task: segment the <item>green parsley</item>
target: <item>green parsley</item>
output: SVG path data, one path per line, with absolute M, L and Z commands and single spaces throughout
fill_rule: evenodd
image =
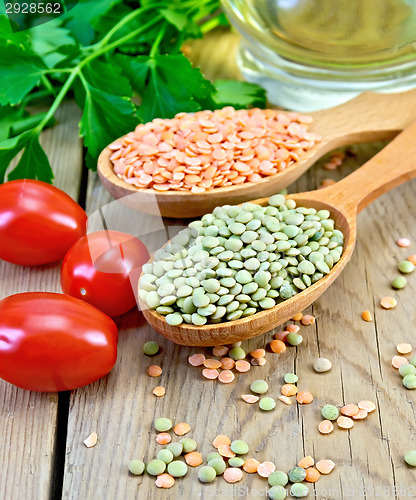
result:
M 86 161 L 89 168 L 95 169 L 98 155 L 110 142 L 133 129 L 140 122 L 147 122 L 157 117 L 169 118 L 182 111 L 193 112 L 203 109 L 216 109 L 228 105 L 240 108 L 265 106 L 265 91 L 256 85 L 244 82 L 206 80 L 198 68 L 193 67 L 180 49 L 184 41 L 196 37 L 226 22 L 219 0 L 144 0 L 140 2 L 116 0 L 80 0 L 76 6 L 59 18 L 23 31 L 13 31 L 8 18 L 0 12 L 0 143 L 0 183 L 4 182 L 10 162 L 22 151 L 21 157 L 16 167 L 8 173 L 7 179 L 30 178 L 53 182 L 53 173 L 47 157 L 39 142 L 39 136 L 44 128 L 53 124 L 54 114 L 63 101 L 74 96 L 83 113 L 79 125 L 80 134 L 87 149 Z M 27 109 L 46 102 L 48 111 L 31 115 Z

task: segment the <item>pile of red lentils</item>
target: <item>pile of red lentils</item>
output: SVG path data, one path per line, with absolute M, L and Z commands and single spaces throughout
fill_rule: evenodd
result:
M 145 124 L 138 125 L 135 130 L 108 147 L 113 151 L 110 158 L 116 175 L 122 180 L 139 188 L 151 188 L 160 192 L 172 190 L 179 191 L 190 191 L 196 195 L 212 188 L 236 185 L 248 182 L 254 183 L 285 169 L 299 160 L 319 139 L 319 135 L 307 131 L 307 125 L 312 122 L 312 117 L 293 112 L 283 113 L 279 111 L 267 109 L 236 110 L 230 106 L 216 111 L 200 111 L 193 114 L 179 113 L 172 119 L 156 119 Z

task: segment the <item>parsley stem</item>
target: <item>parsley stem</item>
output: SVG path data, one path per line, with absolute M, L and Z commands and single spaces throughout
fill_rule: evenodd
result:
M 56 97 L 56 92 L 53 86 L 48 77 L 44 74 L 43 74 L 41 78 L 41 80 L 47 90 L 55 97 Z
M 161 20 L 161 16 L 157 16 L 152 20 L 145 24 L 136 30 L 113 42 L 101 48 L 93 53 L 87 57 L 76 66 L 76 68 L 80 69 L 91 61 L 114 48 L 116 48 L 123 44 L 130 39 L 135 37 L 145 31 L 150 27 L 157 23 Z
M 147 23 L 140 28 L 105 46 L 88 56 L 76 66 L 72 69 L 68 77 L 43 120 L 38 124 L 34 130 L 37 132 L 41 132 L 44 127 L 53 116 L 65 97 L 76 77 L 81 75 L 80 70 L 91 61 L 105 53 L 115 48 L 141 33 L 161 20 L 161 16 L 157 16 L 151 21 Z
M 204 34 L 208 32 L 221 25 L 222 22 L 219 16 L 212 18 L 201 25 L 200 27 L 202 34 Z
M 110 30 L 97 44 L 98 47 L 102 46 L 108 43 L 114 34 L 121 28 L 132 20 L 143 13 L 149 10 L 154 10 L 155 7 L 157 7 L 157 4 L 152 4 L 152 6 L 139 8 L 133 11 L 122 19 L 111 28 Z M 164 4 L 160 4 L 161 7 Z
M 79 69 L 77 65 L 71 73 L 68 78 L 65 82 L 60 91 L 56 97 L 52 105 L 41 122 L 36 126 L 34 130 L 38 133 L 40 133 L 44 127 L 49 121 L 53 116 L 57 109 L 60 105 L 65 97 L 71 86 L 73 82 L 79 73 Z
M 165 33 L 166 29 L 166 23 L 165 23 L 160 30 L 153 44 L 152 45 L 149 55 L 151 58 L 155 56 L 157 54 L 159 46 Z

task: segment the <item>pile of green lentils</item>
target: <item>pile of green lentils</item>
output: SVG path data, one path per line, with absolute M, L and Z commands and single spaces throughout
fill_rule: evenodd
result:
M 200 325 L 236 320 L 273 307 L 278 303 L 290 298 L 313 284 L 329 273 L 342 254 L 344 241 L 343 234 L 335 228 L 329 211 L 295 206 L 296 202 L 279 194 L 270 197 L 266 207 L 251 203 L 234 206 L 227 205 L 215 208 L 213 212 L 190 224 L 162 248 L 155 252 L 153 261 L 145 264 L 139 285 L 139 294 L 148 307 L 165 316 L 168 324 L 177 325 L 184 323 Z

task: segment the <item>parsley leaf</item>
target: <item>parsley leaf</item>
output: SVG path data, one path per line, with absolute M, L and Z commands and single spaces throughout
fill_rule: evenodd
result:
M 204 79 L 199 69 L 193 68 L 189 60 L 182 54 L 175 55 L 139 56 L 135 58 L 127 56 L 118 56 L 117 61 L 123 69 L 124 74 L 129 78 L 134 89 L 141 95 L 142 101 L 138 113 L 143 122 L 149 121 L 156 117 L 163 118 L 169 118 L 180 112 L 193 112 L 202 109 L 201 102 L 205 102 L 215 90 L 211 83 Z
M 0 107 L 0 142 L 6 139 L 9 137 L 12 126 L 13 123 L 21 119 L 23 114 L 21 109 L 17 107 L 8 106 Z
M 52 68 L 67 58 L 67 54 L 66 53 L 70 47 L 74 54 L 79 51 L 75 40 L 68 29 L 64 28 L 59 20 L 53 20 L 44 24 L 37 26 L 30 30 L 31 42 L 32 48 L 43 60 L 48 67 Z
M 103 16 L 116 5 L 122 3 L 122 0 L 79 0 L 77 5 L 62 17 L 66 21 L 66 26 L 71 32 L 83 45 L 87 45 L 95 39 L 95 27 L 99 22 L 100 18 Z
M 47 157 L 39 142 L 39 134 L 28 131 L 17 137 L 24 137 L 21 141 L 24 145 L 25 149 L 17 165 L 8 175 L 8 180 L 21 179 L 21 178 L 41 180 L 45 182 L 51 183 L 54 177 Z
M 212 97 L 219 107 L 232 106 L 237 109 L 247 108 L 248 106 L 264 108 L 266 104 L 266 94 L 264 89 L 255 84 L 242 81 L 222 80 L 216 80 L 214 83 L 216 90 Z
M 80 123 L 80 132 L 88 149 L 87 162 L 88 167 L 95 170 L 96 168 L 96 161 L 101 151 L 110 143 L 119 137 L 132 130 L 137 124 L 138 120 L 135 114 L 135 106 L 128 97 L 112 94 L 96 88 L 83 77 L 82 82 L 85 93 L 84 110 Z
M 4 44 L 0 44 L 0 105 L 11 104 L 17 104 L 38 84 L 43 74 L 46 67 L 40 57 L 23 46 L 15 43 L 10 40 Z
M 8 166 L 12 159 L 24 148 L 24 151 L 16 167 L 8 174 L 8 180 L 24 178 L 37 179 L 50 183 L 53 179 L 53 174 L 48 159 L 39 142 L 39 134 L 35 133 L 31 130 L 9 139 L 3 140 L 0 144 L 0 182 L 4 182 L 4 177 Z

